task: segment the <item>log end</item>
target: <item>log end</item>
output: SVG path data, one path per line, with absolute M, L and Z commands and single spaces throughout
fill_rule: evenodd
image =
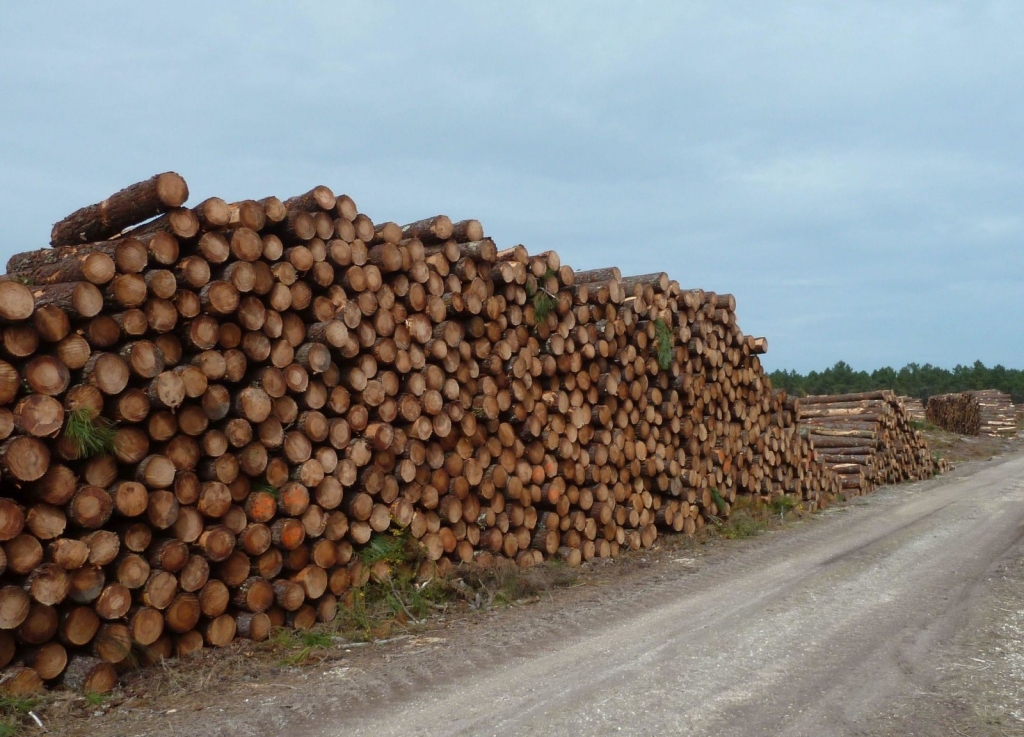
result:
M 8 321 L 18 321 L 25 320 L 32 316 L 34 309 L 34 298 L 31 290 L 25 285 L 15 281 L 0 281 L 0 319 Z
M 174 208 L 179 207 L 188 199 L 189 193 L 188 187 L 183 177 L 174 172 L 166 172 L 157 176 L 156 188 L 158 197 L 162 204 L 169 208 Z

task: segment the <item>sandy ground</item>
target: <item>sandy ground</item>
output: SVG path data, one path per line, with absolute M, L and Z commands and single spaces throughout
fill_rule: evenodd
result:
M 573 588 L 553 592 L 531 605 L 438 620 L 416 632 L 384 644 L 339 648 L 318 667 L 235 670 L 223 681 L 215 668 L 197 668 L 195 678 L 204 678 L 202 698 L 135 700 L 49 725 L 53 733 L 103 735 L 163 735 L 175 732 L 210 735 L 671 735 L 1024 735 L 1024 454 L 1019 449 L 994 459 L 968 462 L 942 478 L 890 488 L 750 540 L 718 541 L 704 546 L 677 542 L 627 561 L 596 567 Z

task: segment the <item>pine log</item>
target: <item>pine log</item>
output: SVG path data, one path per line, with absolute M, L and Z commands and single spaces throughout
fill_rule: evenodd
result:
M 93 284 L 83 281 L 32 287 L 30 293 L 36 308 L 48 305 L 56 306 L 68 314 L 83 318 L 90 318 L 99 314 L 104 304 L 103 293 Z M 3 293 L 5 289 L 0 285 L 0 304 L 20 304 L 17 297 L 12 297 L 12 302 L 8 303 L 8 295 Z M 19 315 L 24 309 L 19 307 Z M 0 282 L 1 285 L 9 282 Z
M 123 189 L 99 203 L 79 209 L 54 225 L 51 234 L 51 246 L 60 246 L 97 241 L 115 235 L 127 227 L 134 225 L 169 209 L 179 207 L 188 199 L 188 189 L 184 179 L 174 172 L 167 172 Z
M 88 694 L 107 694 L 117 686 L 117 673 L 113 665 L 98 658 L 84 655 L 74 655 L 69 660 L 63 681 L 64 686 L 70 690 Z

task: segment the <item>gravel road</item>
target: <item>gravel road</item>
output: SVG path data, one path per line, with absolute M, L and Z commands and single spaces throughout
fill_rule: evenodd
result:
M 520 609 L 495 631 L 484 623 L 438 644 L 395 655 L 385 675 L 348 674 L 343 685 L 326 678 L 317 684 L 319 709 L 305 709 L 301 733 L 324 735 L 638 735 L 795 736 L 983 733 L 981 728 L 950 728 L 951 704 L 965 695 L 949 693 L 950 665 L 971 661 L 961 633 L 988 606 L 994 572 L 1024 557 L 1024 455 L 1016 454 L 977 467 L 969 474 L 891 488 L 794 529 L 765 536 L 724 556 L 673 560 L 644 583 L 583 597 L 560 608 Z M 1003 680 L 1000 687 L 1020 695 L 1020 685 Z M 1014 734 L 1004 721 L 992 734 Z M 1012 679 L 1014 673 L 996 664 L 995 670 Z

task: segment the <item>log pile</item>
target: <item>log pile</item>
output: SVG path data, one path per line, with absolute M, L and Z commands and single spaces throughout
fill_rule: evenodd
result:
M 979 423 L 979 434 L 1006 437 L 1013 437 L 1017 435 L 1018 429 L 1018 421 L 1016 408 L 1010 395 L 996 390 L 979 390 L 970 392 L 978 407 Z
M 928 478 L 944 468 L 938 468 L 920 431 L 915 430 L 900 398 L 889 390 L 853 394 L 808 396 L 794 401 L 793 406 L 802 434 L 813 442 L 822 460 L 839 476 L 845 495 L 854 496 L 870 492 L 881 485 Z
M 1017 435 L 1017 421 L 1015 408 L 1009 395 L 996 390 L 981 390 L 933 396 L 929 397 L 927 405 L 927 418 L 939 427 L 947 431 L 972 436 L 985 435 L 1011 437 Z
M 554 556 L 572 564 L 654 544 L 660 530 L 692 533 L 727 516 L 738 495 L 793 496 L 810 509 L 826 505 L 851 477 L 833 471 L 800 430 L 798 413 L 782 392 L 773 392 L 758 358 L 768 343 L 739 331 L 733 296 L 682 288 L 662 272 L 624 278 L 616 267 L 576 272 L 551 251 L 532 255 L 522 245 L 499 251 L 477 221 L 436 216 L 402 226 L 371 221 L 350 198 L 321 185 L 297 197 L 226 202 L 213 197 L 189 209 L 185 181 L 170 172 L 130 187 L 55 224 L 51 249 L 15 254 L 0 285 L 0 663 L 0 692 L 27 693 L 48 682 L 91 691 L 109 690 L 127 664 L 229 644 L 235 637 L 264 640 L 275 626 L 304 628 L 332 619 L 366 581 L 387 579 L 390 564 L 360 555 L 383 537 L 404 542 L 425 577 L 442 574 L 456 564 L 508 558 L 525 567 Z M 878 442 L 907 442 L 887 425 Z
M 927 418 L 924 402 L 918 398 L 907 396 L 900 396 L 899 398 L 903 403 L 904 407 L 909 419 L 914 422 L 925 422 Z

